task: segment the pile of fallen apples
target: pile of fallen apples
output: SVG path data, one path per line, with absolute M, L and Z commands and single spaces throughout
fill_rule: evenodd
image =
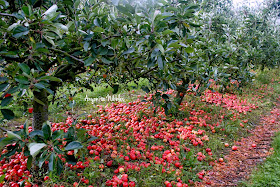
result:
M 145 96 L 147 102 L 141 102 L 140 98 L 134 102 L 124 103 L 114 103 L 103 106 L 97 106 L 98 110 L 94 113 L 79 121 L 75 126 L 77 129 L 82 128 L 86 129 L 88 134 L 99 138 L 90 142 L 86 147 L 88 154 L 86 158 L 80 161 L 75 165 L 66 163 L 65 159 L 61 158 L 67 168 L 73 171 L 77 171 L 77 181 L 73 182 L 73 186 L 99 186 L 93 183 L 91 178 L 87 178 L 83 175 L 83 171 L 93 163 L 98 166 L 97 170 L 103 171 L 107 172 L 104 183 L 107 186 L 117 186 L 132 187 L 137 186 L 139 181 L 135 180 L 135 175 L 143 169 L 149 169 L 160 168 L 160 173 L 175 179 L 162 181 L 159 185 L 183 187 L 192 185 L 198 181 L 203 180 L 205 173 L 204 169 L 194 174 L 193 177 L 183 181 L 184 170 L 191 171 L 191 167 L 184 163 L 193 156 L 197 162 L 202 162 L 206 165 L 213 165 L 215 162 L 223 162 L 222 158 L 216 161 L 212 157 L 212 149 L 204 146 L 205 141 L 211 141 L 210 136 L 217 131 L 220 122 L 226 114 L 222 112 L 219 117 L 219 121 L 213 122 L 213 115 L 201 109 L 195 109 L 193 102 L 183 102 L 180 110 L 187 110 L 190 115 L 181 120 L 177 119 L 168 121 L 163 108 L 158 108 L 155 116 L 153 112 L 154 108 L 151 99 L 152 95 Z M 16 153 L 8 159 L 4 159 L 0 161 L 0 186 L 9 186 L 13 187 L 22 186 L 39 186 L 32 180 L 33 174 L 27 170 L 27 157 L 22 153 Z M 240 118 L 240 114 L 245 114 L 259 107 L 245 100 L 240 100 L 236 95 L 228 94 L 225 95 L 207 90 L 201 97 L 201 102 L 223 107 L 227 113 L 233 113 L 232 121 Z M 53 131 L 62 129 L 65 133 L 72 124 L 74 120 L 70 115 L 65 122 L 55 123 L 51 123 Z M 194 152 L 190 156 L 189 152 L 195 151 L 194 147 L 200 147 L 202 151 Z M 47 174 L 44 178 L 46 183 L 50 182 L 51 178 Z M 75 155 L 75 151 L 69 151 L 67 155 Z M 2 154 L 8 151 L 4 149 Z M 246 119 L 242 121 L 246 124 Z M 33 128 L 29 128 L 30 133 Z M 236 150 L 235 146 L 231 149 Z

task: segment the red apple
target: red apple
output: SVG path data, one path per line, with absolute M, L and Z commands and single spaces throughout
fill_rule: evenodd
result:
M 236 146 L 232 146 L 232 150 L 235 151 L 239 148 Z
M 33 113 L 33 108 L 31 107 L 32 108 L 28 108 L 28 111 L 30 114 Z

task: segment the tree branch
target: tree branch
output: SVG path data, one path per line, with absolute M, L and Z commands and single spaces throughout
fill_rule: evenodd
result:
M 156 69 L 157 69 L 157 66 L 154 66 L 154 67 L 150 69 L 145 72 L 144 72 L 140 75 L 137 76 L 137 78 L 139 78 L 145 75 L 146 74 L 147 74 Z
M 12 14 L 2 13 L 0 11 L 0 16 L 5 16 L 12 17 L 16 17 L 16 16 Z
M 1 130 L 5 132 L 9 131 L 5 129 L 6 128 L 0 127 L 0 131 Z
M 56 52 L 58 52 L 64 54 L 64 55 L 69 57 L 76 61 L 81 63 L 84 64 L 84 61 L 74 56 L 73 56 L 66 52 L 58 49 L 53 48 L 49 49 L 52 50 Z

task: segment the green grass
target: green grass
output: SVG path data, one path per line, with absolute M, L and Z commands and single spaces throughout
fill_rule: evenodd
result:
M 145 93 L 141 89 L 142 86 L 147 86 L 149 83 L 147 79 L 139 79 L 138 85 L 133 82 L 128 83 L 126 86 L 121 85 L 117 94 L 113 95 L 113 89 L 106 83 L 98 85 L 90 85 L 93 87 L 93 91 L 85 89 L 80 93 L 81 89 L 73 86 L 68 87 L 70 88 L 64 87 L 60 88 L 57 97 L 60 97 L 63 102 L 63 105 L 57 105 L 57 102 L 49 104 L 50 121 L 56 122 L 64 120 L 67 116 L 64 111 L 71 111 L 78 115 L 84 113 L 93 113 L 96 109 L 96 105 L 105 105 L 113 102 L 108 101 L 107 96 L 112 96 L 119 97 L 124 99 L 124 103 L 136 101 L 137 95 Z M 101 98 L 106 98 L 103 102 L 99 100 L 93 103 L 85 100 L 86 97 L 94 99 Z M 73 97 L 74 105 L 72 105 L 69 99 L 70 93 Z M 134 93 L 128 91 L 130 90 L 135 90 Z
M 273 142 L 272 146 L 274 149 L 274 153 L 266 159 L 266 161 L 255 170 L 250 178 L 251 179 L 247 182 L 243 182 L 242 186 L 251 187 L 261 187 L 265 186 L 278 187 L 280 186 L 280 133 L 278 133 Z

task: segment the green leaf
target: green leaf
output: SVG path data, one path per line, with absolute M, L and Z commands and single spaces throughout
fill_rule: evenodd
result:
M 74 7 L 76 10 L 80 4 L 80 0 L 75 0 Z
M 103 28 L 99 27 L 95 27 L 93 31 L 94 32 L 101 33 L 105 31 Z
M 134 17 L 130 14 L 133 12 L 129 11 L 130 10 L 126 7 L 122 6 L 118 5 L 119 6 L 116 6 L 119 11 L 124 14 L 128 16 L 129 17 Z
M 67 132 L 64 136 L 64 137 L 68 142 L 69 140 L 72 141 L 74 140 L 75 132 L 75 131 L 73 127 L 70 127 Z
M 95 26 L 96 26 L 100 27 L 100 23 L 99 25 L 100 19 L 99 18 L 95 18 L 93 22 Z
M 35 101 L 40 104 L 44 106 L 46 104 L 44 103 L 40 100 L 35 97 L 33 97 L 34 101 Z
M 4 118 L 5 119 L 10 120 L 14 118 L 15 116 L 12 110 L 8 109 L 1 109 L 1 112 Z
M 25 15 L 29 16 L 30 15 L 29 10 L 30 9 L 26 6 L 23 6 L 22 9 Z
M 96 58 L 97 57 L 91 57 L 93 56 L 90 57 L 84 61 L 86 67 L 92 65 Z
M 117 45 L 118 45 L 119 41 L 118 39 L 112 39 L 111 43 L 113 48 L 116 49 Z
M 142 90 L 146 92 L 147 93 L 151 92 L 150 91 L 150 89 L 146 86 L 142 86 Z
M 179 45 L 183 46 L 181 47 L 186 47 L 187 49 L 187 45 L 183 43 L 179 43 Z
M 0 141 L 0 149 L 1 149 L 6 146 L 6 145 L 11 144 L 19 140 L 17 139 L 19 138 L 11 137 L 7 137 L 5 138 L 1 138 Z
M 49 140 L 51 137 L 52 132 L 51 131 L 51 127 L 49 123 L 50 122 L 46 122 L 46 124 L 45 122 L 42 128 L 43 133 L 44 137 L 44 139 Z
M 46 88 L 46 91 L 52 95 L 54 95 L 54 91 L 48 88 Z
M 194 43 L 193 42 L 193 39 L 187 39 L 186 41 L 190 44 Z
M 160 56 L 157 58 L 157 62 L 160 69 L 164 69 L 164 64 L 161 56 Z
M 66 151 L 77 149 L 79 149 L 83 148 L 82 144 L 80 142 L 74 141 L 72 142 L 70 142 L 65 148 Z
M 136 50 L 134 49 L 136 48 L 132 47 L 127 50 L 128 51 L 123 52 L 122 56 L 123 55 L 124 55 L 132 53 Z
M 168 47 L 180 48 L 181 46 L 182 45 L 178 44 L 178 42 L 173 42 L 175 43 L 171 43 Z
M 0 86 L 0 92 L 4 91 L 8 88 L 9 84 L 7 83 L 2 83 Z
M 60 13 L 56 12 L 58 8 L 57 5 L 53 5 L 44 13 L 43 14 L 43 19 L 51 21 L 53 21 L 59 14 Z
M 3 82 L 8 80 L 8 78 L 6 77 L 0 77 L 0 82 Z
M 101 59 L 103 63 L 108 64 L 112 64 L 113 62 L 103 57 Z
M 62 82 L 63 81 L 59 78 L 51 76 L 44 76 L 38 79 L 39 81 L 43 80 L 52 81 L 58 82 Z
M 116 94 L 117 93 L 119 89 L 119 85 L 114 85 L 113 88 L 113 94 Z
M 102 40 L 101 43 L 102 46 L 104 47 L 108 45 L 109 43 L 110 45 L 110 41 L 106 39 L 107 40 Z
M 165 50 L 164 49 L 162 45 L 161 44 L 157 44 L 157 46 L 156 47 L 160 50 L 163 55 L 164 55 Z
M 63 162 L 62 161 L 58 156 L 57 161 L 57 165 L 56 163 L 57 168 L 57 172 L 59 176 L 62 172 L 63 170 Z
M 29 136 L 32 138 L 37 135 L 38 136 L 44 137 L 43 131 L 41 130 L 33 130 L 35 131 L 30 132 Z
M 108 52 L 108 48 L 100 47 L 98 50 L 98 54 L 101 55 L 106 55 Z
M 19 57 L 16 51 L 0 51 L 0 55 L 3 56 L 14 58 L 18 58 Z
M 28 75 L 27 73 L 23 72 L 22 75 L 30 79 L 32 79 L 32 76 Z
M 8 91 L 8 93 L 12 94 L 17 92 L 20 88 L 18 87 L 12 87 L 14 88 L 10 88 Z
M 68 31 L 68 27 L 60 23 L 54 23 L 53 25 L 58 29 L 62 31 L 67 32 Z
M 2 7 L 6 7 L 10 4 L 5 0 L 0 0 L 0 5 L 4 6 Z M 0 182 L 1 184 L 1 180 Z
M 23 84 L 27 84 L 31 83 L 29 82 L 27 77 L 22 76 L 19 76 L 15 77 L 15 80 L 20 83 Z
M 54 11 L 55 13 L 58 8 L 59 7 L 55 4 L 51 6 L 47 11 L 43 13 L 43 15 L 47 15 L 53 13 Z
M 16 154 L 16 150 L 17 151 L 19 147 L 17 143 L 16 146 L 12 146 L 12 149 L 8 152 L 6 154 L 2 154 L 0 158 L 0 160 L 1 160 L 6 157 L 6 158 Z
M 0 182 L 1 184 L 4 180 L 6 175 L 4 174 L 3 173 L 0 177 Z
M 36 43 L 36 45 L 35 49 L 39 49 L 44 48 L 46 47 L 44 43 Z
M 33 157 L 31 156 L 29 156 L 27 162 L 27 169 L 31 169 Z
M 1 105 L 3 107 L 9 105 L 13 99 L 13 97 L 11 96 L 9 97 L 7 97 L 2 100 Z
M 49 164 L 48 162 L 49 170 L 50 171 L 54 171 L 55 165 L 56 156 L 54 152 L 50 155 L 49 160 Z
M 28 34 L 29 33 L 29 29 L 25 27 L 21 26 L 16 27 L 13 31 L 13 37 L 18 38 L 22 37 L 23 36 Z
M 49 154 L 48 156 L 48 150 L 45 150 L 40 156 L 38 162 L 39 162 L 38 165 L 40 169 L 48 158 Z
M 88 134 L 87 136 L 87 130 L 83 128 L 79 128 L 81 129 L 76 129 L 76 135 L 78 139 L 79 142 L 84 142 L 87 138 Z
M 45 89 L 46 88 L 43 84 L 39 83 L 36 83 L 34 86 L 39 89 Z
M 170 85 L 171 89 L 176 90 L 177 88 L 175 84 L 170 83 Z
M 164 100 L 169 100 L 169 96 L 167 94 L 163 94 L 162 97 Z
M 128 21 L 127 19 L 123 18 L 116 18 L 117 21 L 122 22 L 124 23 Z
M 175 32 L 171 30 L 166 30 L 161 33 L 164 35 L 170 34 Z
M 84 49 L 87 53 L 89 46 L 89 42 L 85 42 L 83 46 Z
M 20 97 L 24 96 L 27 92 L 27 90 L 26 89 L 22 89 L 22 91 L 21 89 L 17 96 Z
M 43 148 L 48 145 L 44 143 L 30 143 L 28 146 L 30 153 L 31 154 L 33 158 L 37 156 L 37 155 L 41 150 Z
M 185 52 L 189 53 L 193 53 L 194 52 L 194 48 L 188 47 L 184 49 L 187 51 Z
M 48 36 L 43 36 L 46 41 L 47 39 L 47 42 L 54 46 L 55 46 L 54 40 Z
M 55 131 L 54 131 L 52 135 L 52 139 L 53 141 L 58 139 L 61 138 L 62 134 L 63 136 L 63 131 L 61 130 L 57 130 Z
M 91 138 L 86 141 L 89 142 L 99 139 L 98 137 L 92 136 L 91 137 Z
M 189 25 L 195 27 L 201 27 L 201 25 L 189 22 Z
M 61 149 L 60 151 L 60 147 L 59 149 L 56 145 L 54 148 L 54 151 L 59 154 L 64 154 L 64 153 Z
M 23 126 L 23 129 L 22 129 L 24 133 L 24 135 L 28 135 L 29 134 L 28 129 L 29 124 L 28 126 L 28 120 L 26 120 Z

